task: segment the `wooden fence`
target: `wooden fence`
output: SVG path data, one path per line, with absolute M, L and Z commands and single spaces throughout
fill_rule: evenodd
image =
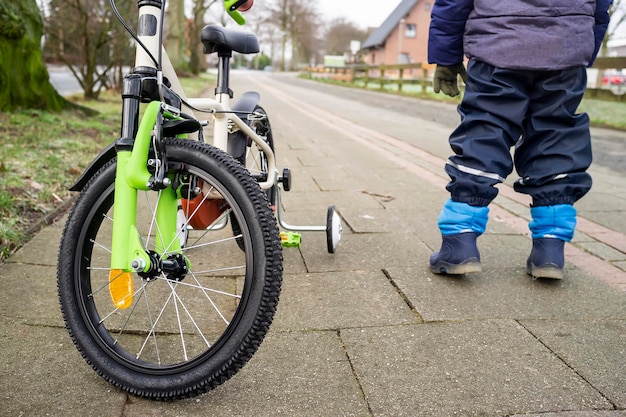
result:
M 602 88 L 589 88 L 586 92 L 586 97 L 591 98 L 609 101 L 613 101 L 626 102 L 626 85 L 623 84 L 610 89 Z M 601 81 L 604 70 L 611 69 L 615 69 L 626 70 L 626 57 L 603 57 L 596 59 L 592 68 L 599 70 L 598 82 L 595 84 L 602 86 Z
M 352 84 L 357 84 L 365 86 L 376 85 L 381 89 L 385 89 L 389 85 L 395 85 L 398 92 L 403 92 L 403 85 L 420 85 L 420 95 L 425 95 L 428 88 L 432 86 L 432 73 L 436 65 L 419 63 L 412 64 L 382 65 L 357 65 L 312 67 L 305 70 L 311 78 L 324 78 Z M 626 57 L 603 57 L 596 60 L 592 68 L 598 69 L 601 75 L 606 69 L 626 69 Z M 625 94 L 617 94 L 614 90 L 598 88 L 589 88 L 586 93 L 587 97 L 613 101 L 626 101 Z M 619 89 L 618 93 L 626 92 L 626 84 Z
M 421 86 L 421 91 L 425 92 L 427 87 L 432 85 L 432 80 L 428 74 L 434 69 L 433 65 L 417 63 L 412 64 L 382 65 L 361 65 L 331 66 L 308 68 L 306 70 L 312 78 L 326 78 L 351 83 L 362 83 L 366 86 L 373 84 L 377 84 L 382 90 L 388 85 L 397 85 L 398 91 L 402 92 L 403 85 L 418 84 Z

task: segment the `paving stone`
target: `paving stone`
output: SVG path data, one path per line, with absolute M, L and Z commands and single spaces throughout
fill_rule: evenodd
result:
M 563 409 L 586 411 L 613 408 L 611 403 L 604 398 L 590 385 L 518 324 L 513 320 L 495 321 L 469 321 L 442 322 L 384 328 L 346 329 L 341 335 L 373 414 L 377 416 L 503 416 L 512 414 L 539 413 Z
M 612 402 L 619 409 L 626 409 L 626 304 L 621 320 L 585 320 L 577 318 L 570 320 L 549 321 L 525 320 L 521 323 L 558 356 Z
M 56 267 L 10 263 L 0 268 L 0 279 L 3 289 L 0 293 L 0 316 L 35 325 L 53 326 L 62 327 L 63 323 L 57 294 L 56 277 Z
M 200 397 L 171 403 L 156 403 L 132 397 L 124 412 L 124 417 L 146 417 L 211 416 L 299 417 L 322 416 L 345 416 L 370 417 L 367 405 L 354 376 L 341 341 L 335 331 L 270 333 L 257 353 L 241 371 L 220 387 Z
M 289 276 L 284 281 L 279 308 L 272 327 L 278 330 L 335 329 L 359 327 L 382 326 L 416 323 L 418 319 L 382 272 L 359 271 L 361 272 L 344 272 L 309 274 L 302 276 Z
M 60 240 L 62 232 L 62 224 L 57 223 L 45 228 L 29 241 L 29 244 L 19 249 L 10 259 L 10 263 L 21 263 L 37 265 L 43 265 L 56 266 L 57 262 L 57 258 Z
M 328 254 L 325 245 L 308 245 L 301 248 L 304 259 L 310 272 L 354 271 L 369 270 L 381 270 L 389 265 L 406 266 L 413 266 L 422 265 L 432 251 L 411 232 L 350 234 L 343 236 L 335 254 Z
M 493 318 L 527 319 L 531 318 L 542 319 L 587 319 L 610 318 L 624 319 L 626 315 L 626 297 L 621 293 L 594 279 L 577 269 L 570 267 L 566 268 L 566 278 L 562 280 L 532 280 L 525 272 L 524 268 L 484 266 L 482 272 L 458 277 L 432 274 L 426 267 L 398 268 L 386 268 L 390 277 L 425 321 L 437 321 L 470 319 L 477 320 Z
M 87 365 L 73 345 L 65 329 L 38 325 L 26 325 L 3 316 L 0 319 L 0 387 L 2 407 L 1 415 L 6 416 L 94 417 L 118 417 L 123 414 L 126 396 L 101 378 Z

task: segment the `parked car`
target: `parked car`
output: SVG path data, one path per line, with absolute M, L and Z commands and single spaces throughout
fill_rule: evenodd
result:
M 623 74 L 620 70 L 620 72 L 609 73 L 605 73 L 602 80 L 603 85 L 609 85 L 607 86 L 616 85 L 622 85 L 626 84 L 626 74 Z

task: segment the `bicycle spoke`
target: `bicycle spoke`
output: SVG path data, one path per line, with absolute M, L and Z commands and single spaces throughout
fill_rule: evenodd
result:
M 160 278 L 161 281 L 170 282 L 177 282 L 178 285 L 185 287 L 191 288 L 198 289 L 204 292 L 205 291 L 227 296 L 238 299 L 242 297 L 239 295 L 222 291 L 221 291 L 203 286 L 200 284 L 194 274 L 192 272 L 191 276 L 192 275 L 197 283 L 197 285 L 191 284 L 183 281 L 179 282 L 175 281 L 165 278 Z
M 178 300 L 182 307 L 185 311 L 188 317 L 196 329 L 198 333 L 208 347 L 212 346 L 209 341 L 208 341 L 202 331 L 189 311 L 185 305 L 183 301 L 176 292 L 174 286 L 173 288 L 171 282 L 170 285 L 174 294 L 175 300 Z M 180 333 L 181 331 L 181 338 L 184 346 L 184 340 L 182 328 L 180 322 L 180 318 L 178 318 Z M 186 356 L 186 349 L 185 352 L 185 360 L 189 360 Z M 176 309 L 178 317 L 178 306 Z
M 103 245 L 99 243 L 92 239 L 90 242 L 100 248 L 108 252 L 109 253 L 111 253 L 111 250 Z
M 276 274 L 268 274 L 268 265 L 278 266 L 282 259 L 277 229 L 265 195 L 242 165 L 211 147 L 187 140 L 166 139 L 162 149 L 169 149 L 167 175 L 181 186 L 176 190 L 194 190 L 195 177 L 201 186 L 202 196 L 193 191 L 186 195 L 189 199 L 172 200 L 171 188 L 160 191 L 139 191 L 135 207 L 127 205 L 128 201 L 116 206 L 116 161 L 112 161 L 92 179 L 73 209 L 61 243 L 58 289 L 65 320 L 77 346 L 90 364 L 100 373 L 119 386 L 136 394 L 175 397 L 182 393 L 200 391 L 222 382 L 237 371 L 257 348 L 269 325 L 267 318 L 273 315 L 280 286 L 280 268 L 276 267 Z M 130 264 L 139 258 L 147 262 L 140 272 L 134 271 Z M 113 239 L 114 229 L 128 240 Z M 112 214 L 123 207 L 118 221 Z M 190 381 L 186 389 L 180 385 L 182 379 Z M 185 206 L 191 212 L 184 216 Z M 131 210 L 126 218 L 121 214 Z M 268 236 L 275 240 L 268 244 Z
M 143 286 L 143 291 L 142 296 L 145 301 L 146 307 L 146 312 L 148 319 L 149 324 L 150 322 L 151 329 L 153 329 L 155 325 L 152 319 L 152 314 L 145 286 Z M 156 334 L 153 333 L 153 338 L 155 351 L 158 365 L 161 365 L 161 358 L 157 339 Z
M 120 311 L 120 309 L 116 307 L 103 318 L 100 320 L 99 324 L 103 323 L 115 313 Z M 141 291 L 145 288 L 145 284 L 138 289 L 138 290 L 133 293 L 133 297 L 135 297 Z M 100 291 L 103 289 L 108 287 L 108 283 L 107 285 L 101 287 L 96 291 Z M 136 306 L 134 306 L 133 309 L 129 315 L 128 313 L 128 317 L 132 316 L 132 312 Z M 89 295 L 92 297 L 97 292 L 93 292 Z
M 127 318 L 123 325 L 118 333 L 118 335 L 115 340 L 114 344 L 117 344 L 120 338 L 126 329 L 135 310 L 138 307 L 139 303 L 135 303 L 132 307 L 131 310 L 127 316 Z M 139 301 L 141 299 L 145 293 L 145 285 L 141 287 L 142 293 L 139 297 Z M 117 310 L 116 308 L 111 314 L 115 313 Z M 106 317 L 101 321 L 101 323 L 105 321 Z
M 185 362 L 189 359 L 187 354 L 187 350 L 185 342 L 183 330 L 181 322 L 179 309 L 178 306 L 178 297 L 175 290 L 175 286 L 168 282 L 170 286 L 172 292 L 176 314 L 180 338 L 181 338 L 181 344 L 183 351 L 183 355 Z
M 200 271 L 196 271 L 195 274 L 200 275 L 204 275 L 212 273 L 230 271 L 241 270 L 245 268 L 245 265 L 239 265 L 237 266 L 220 268 L 216 268 L 207 270 Z
M 206 288 L 201 287 L 195 275 L 192 275 L 194 279 L 213 308 L 227 326 L 230 322 L 226 319 L 212 299 L 207 292 Z M 236 298 L 240 298 L 242 297 L 232 294 L 226 294 L 222 292 L 216 292 L 219 294 L 232 296 Z M 208 290 L 212 292 L 214 291 L 212 290 Z
M 137 360 L 140 358 L 147 343 L 150 338 L 150 336 L 154 334 L 156 344 L 156 336 L 155 329 L 164 313 L 169 302 L 172 297 L 172 293 L 171 292 L 167 299 L 164 303 L 155 321 L 150 321 L 151 325 L 148 334 L 144 340 L 144 341 L 136 356 Z M 159 358 L 159 364 L 161 363 Z
M 201 244 L 199 245 L 194 245 L 184 248 L 183 251 L 188 251 L 186 250 L 201 248 L 214 245 L 221 243 L 232 241 L 234 241 L 242 237 L 242 235 L 237 235 L 235 236 L 218 240 Z

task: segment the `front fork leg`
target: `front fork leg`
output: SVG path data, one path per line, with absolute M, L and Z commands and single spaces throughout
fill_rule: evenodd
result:
M 134 290 L 132 271 L 137 271 L 142 268 L 149 268 L 151 263 L 150 258 L 143 246 L 136 225 L 137 190 L 126 183 L 126 169 L 131 155 L 130 151 L 122 151 L 117 153 L 117 163 L 114 196 L 113 221 L 111 252 L 111 266 L 109 274 L 109 290 L 113 303 L 117 308 L 124 309 L 132 306 Z
M 177 236 L 179 232 L 177 222 L 178 202 L 177 193 L 170 187 L 161 190 L 156 205 L 156 212 L 154 216 L 154 252 L 157 256 L 149 256 L 147 242 L 143 242 L 136 226 L 137 208 L 137 189 L 128 185 L 125 174 L 131 152 L 118 152 L 117 170 L 114 195 L 113 224 L 111 259 L 111 268 L 109 274 L 109 290 L 113 303 L 117 308 L 126 309 L 132 305 L 134 292 L 133 272 L 149 275 L 161 273 L 161 266 L 154 263 L 159 263 L 168 256 L 182 253 L 181 243 Z
M 179 203 L 176 191 L 171 187 L 167 187 L 160 192 L 159 202 L 156 212 L 156 226 L 155 250 L 163 256 L 182 253 L 181 242 L 179 238 L 180 231 L 177 222 L 178 209 Z
M 176 239 L 177 233 L 177 213 L 178 209 L 177 192 L 170 186 L 164 187 L 159 193 L 151 230 L 155 235 L 154 248 L 148 253 L 150 236 L 146 237 L 147 241 L 143 242 L 136 227 L 137 209 L 137 192 L 141 190 L 156 194 L 154 187 L 160 187 L 165 181 L 154 181 L 147 167 L 148 156 L 153 135 L 160 135 L 160 124 L 163 108 L 161 102 L 153 101 L 146 107 L 131 150 L 121 149 L 117 152 L 117 163 L 114 196 L 113 225 L 109 279 L 109 289 L 113 303 L 117 308 L 124 309 L 132 306 L 134 291 L 132 272 L 151 278 L 160 274 L 162 261 L 169 255 L 178 255 L 182 253 L 180 240 Z M 165 174 L 167 170 L 166 157 L 160 160 L 162 170 L 159 175 Z

